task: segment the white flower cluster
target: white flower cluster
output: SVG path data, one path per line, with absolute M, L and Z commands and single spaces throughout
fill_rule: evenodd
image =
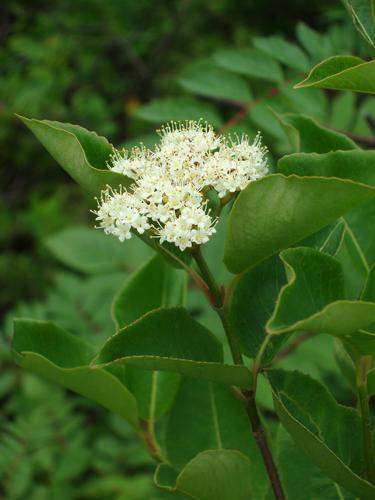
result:
M 129 191 L 121 189 L 117 191 L 110 189 L 102 193 L 96 213 L 99 224 L 107 234 L 113 234 L 122 241 L 131 237 L 132 230 L 141 234 L 148 230 L 163 243 L 165 241 L 172 243 L 183 251 L 194 244 L 199 245 L 208 241 L 211 235 L 215 233 L 215 223 L 208 210 L 205 195 L 208 191 L 214 189 L 220 198 L 244 189 L 249 182 L 260 178 L 268 173 L 265 156 L 266 148 L 262 147 L 260 135 L 250 144 L 247 136 L 234 140 L 226 141 L 223 137 L 216 135 L 211 127 L 200 122 L 191 121 L 184 124 L 176 123 L 169 124 L 160 131 L 161 141 L 153 150 L 143 148 L 134 148 L 130 153 L 115 151 L 111 157 L 108 167 L 113 171 L 120 173 L 134 180 Z

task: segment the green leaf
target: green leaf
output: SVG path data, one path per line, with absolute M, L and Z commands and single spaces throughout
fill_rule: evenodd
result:
M 156 255 L 147 262 L 134 274 L 130 278 L 116 296 L 113 303 L 112 310 L 117 328 L 125 327 L 142 316 L 149 311 L 162 307 L 178 305 L 182 304 L 185 293 L 186 283 L 186 275 L 185 271 L 177 270 L 168 265 L 160 256 Z
M 83 226 L 76 226 L 67 228 L 52 234 L 45 238 L 44 242 L 49 251 L 61 262 L 76 270 L 89 274 L 94 273 L 102 273 L 110 271 L 131 271 L 149 256 L 151 252 L 147 246 L 142 243 L 139 239 L 133 238 L 124 244 L 116 238 L 107 236 L 101 231 Z
M 248 369 L 243 366 L 223 365 L 223 356 L 222 345 L 210 331 L 191 318 L 184 308 L 172 308 L 153 311 L 128 326 L 109 339 L 102 349 L 96 361 L 99 365 L 106 364 L 123 363 L 149 370 L 159 370 L 173 372 L 188 376 L 212 380 L 231 385 L 238 385 L 242 387 L 248 387 L 251 382 L 251 375 Z
M 249 120 L 253 122 L 256 126 L 258 128 L 264 132 L 269 134 L 274 137 L 278 139 L 284 139 L 284 133 L 279 121 L 268 105 L 266 100 L 258 103 L 251 107 L 248 116 Z
M 344 2 L 353 20 L 353 22 L 356 28 L 366 41 L 366 42 L 375 47 L 375 26 L 374 19 L 372 16 L 371 0 L 345 0 Z
M 287 41 L 283 38 L 279 36 L 270 36 L 268 37 L 255 37 L 253 40 L 254 46 L 272 58 L 276 59 L 287 66 L 294 69 L 304 72 L 309 69 L 309 61 L 304 51 L 299 48 L 298 46 Z
M 364 257 L 365 260 L 369 268 L 375 261 L 375 238 L 369 238 L 369 228 L 375 227 L 375 199 L 373 199 L 345 215 L 345 219 L 355 243 Z
M 282 288 L 274 311 L 266 326 L 268 333 L 277 334 L 295 331 L 311 331 L 319 333 L 326 333 L 341 337 L 355 337 L 357 331 L 375 322 L 375 303 L 363 301 L 351 301 L 345 300 L 345 290 L 344 277 L 341 266 L 337 260 L 329 256 L 308 248 L 296 248 L 283 251 L 280 255 L 285 265 L 289 283 Z
M 194 64 L 185 69 L 178 81 L 183 89 L 192 93 L 216 99 L 221 99 L 233 102 L 245 103 L 251 100 L 252 96 L 246 82 L 240 77 L 234 74 L 219 68 L 210 66 L 207 60 Z
M 375 170 L 374 166 L 375 158 L 375 151 L 351 150 L 353 151 L 334 151 L 323 154 L 301 153 L 297 153 L 285 156 L 278 161 L 278 171 L 287 176 L 294 174 L 301 176 L 315 176 L 330 177 L 353 180 L 353 181 L 375 187 Z
M 70 176 L 80 185 L 95 196 L 108 185 L 115 188 L 120 185 L 127 186 L 132 181 L 125 176 L 106 169 L 106 163 L 113 151 L 112 147 L 105 138 L 98 136 L 95 132 L 90 132 L 80 126 L 44 120 L 29 119 L 25 117 L 19 117 L 43 145 L 51 155 Z
M 246 500 L 253 497 L 253 487 L 250 479 L 251 473 L 251 461 L 243 454 L 235 450 L 208 450 L 200 453 L 189 462 L 178 475 L 177 477 L 173 476 L 173 470 L 164 464 L 159 465 L 155 475 L 155 481 L 157 485 L 170 491 L 179 492 L 193 498 L 202 500 Z M 166 480 L 169 480 L 169 486 L 165 486 Z
M 234 204 L 228 219 L 224 261 L 230 271 L 235 273 L 239 273 L 255 265 L 285 248 L 292 245 L 334 221 L 343 214 L 375 196 L 375 190 L 367 186 L 356 184 L 352 181 L 330 178 L 285 176 L 278 174 L 273 174 L 250 184 L 239 195 Z
M 307 78 L 296 85 L 295 88 L 320 88 L 342 90 L 349 90 L 358 92 L 375 93 L 375 61 L 366 61 L 354 56 L 333 56 L 316 65 L 310 72 Z
M 307 116 L 294 114 L 291 113 L 279 115 L 275 113 L 284 129 L 286 134 L 289 139 L 292 146 L 296 152 L 313 153 L 326 153 L 330 151 L 341 150 L 348 150 L 357 149 L 358 147 L 353 141 L 343 134 L 328 129 L 320 125 L 315 121 Z
M 150 422 L 154 422 L 161 418 L 170 408 L 176 395 L 180 381 L 180 376 L 175 373 L 170 373 L 159 371 L 149 371 L 132 365 L 126 365 L 126 385 L 131 392 L 136 398 L 138 405 L 139 416 L 144 419 Z
M 271 370 L 269 374 L 269 380 L 273 389 L 275 409 L 282 423 L 298 445 L 323 472 L 340 485 L 364 500 L 371 500 L 375 494 L 375 487 L 360 477 L 364 468 L 360 421 L 357 411 L 339 405 L 332 397 L 323 386 L 309 377 L 297 372 L 284 372 L 280 370 Z
M 332 107 L 330 114 L 329 126 L 336 129 L 345 130 L 351 130 L 355 117 L 357 113 L 356 106 L 356 95 L 351 92 L 343 92 L 334 97 L 335 98 L 331 101 Z
M 138 427 L 138 416 L 136 400 L 119 378 L 106 370 L 89 367 L 90 361 L 94 358 L 95 352 L 93 347 L 50 322 L 20 319 L 15 321 L 15 332 L 12 347 L 17 363 L 24 368 L 38 374 L 45 379 L 63 386 L 100 404 L 114 413 L 118 414 L 128 421 L 134 427 Z
M 187 283 L 185 272 L 175 270 L 159 256 L 155 255 L 138 270 L 134 273 L 115 297 L 112 306 L 113 317 L 117 328 L 123 328 L 147 313 L 157 308 L 183 304 Z M 154 421 L 162 416 L 169 408 L 172 403 L 177 390 L 180 378 L 178 374 L 144 370 L 142 363 L 139 369 L 136 365 L 127 364 L 126 368 L 127 380 L 127 385 L 138 401 L 140 416 L 145 419 Z
M 329 477 L 322 475 L 320 470 L 303 452 L 294 442 L 283 426 L 279 425 L 276 436 L 276 444 L 277 454 L 276 458 L 279 473 L 285 495 L 288 500 L 301 500 L 301 491 L 309 492 L 311 498 L 318 499 L 341 500 L 355 500 L 355 497 L 342 490 L 340 486 L 332 481 Z
M 369 269 L 368 264 L 362 250 L 359 245 L 351 229 L 346 220 L 344 220 L 345 228 L 345 233 L 335 257 L 340 263 L 345 275 L 346 298 L 353 300 L 358 298 L 366 280 Z
M 297 26 L 297 36 L 300 42 L 305 49 L 311 56 L 313 60 L 317 61 L 333 55 L 334 51 L 331 41 L 328 36 L 319 33 L 300 21 Z
M 308 115 L 314 119 L 322 122 L 326 122 L 326 115 L 328 104 L 326 96 L 323 92 L 319 91 L 311 92 L 311 89 L 301 89 L 297 92 L 292 86 L 284 86 L 280 91 L 273 99 L 276 106 L 280 101 L 280 108 L 282 111 L 287 110 L 298 114 L 302 113 Z
M 254 498 L 262 498 L 268 482 L 263 462 L 258 448 L 253 437 L 245 410 L 239 399 L 225 386 L 186 378 L 182 379 L 180 387 L 170 413 L 166 431 L 166 449 L 168 458 L 173 466 L 179 470 L 183 467 L 201 451 L 217 449 L 235 449 L 246 455 L 252 461 L 252 467 L 249 475 L 253 488 Z
M 286 282 L 284 267 L 278 257 L 274 256 L 238 277 L 235 282 L 235 285 L 230 298 L 230 321 L 241 343 L 243 353 L 252 358 L 257 355 L 266 335 L 265 326 L 272 313 L 275 303 L 281 288 Z M 269 363 L 280 348 L 283 343 L 287 340 L 287 336 L 280 336 L 272 339 L 268 345 L 262 359 L 265 364 Z
M 173 97 L 169 98 L 161 98 L 152 100 L 151 102 L 142 106 L 136 110 L 135 115 L 139 118 L 148 122 L 159 124 L 172 120 L 174 121 L 197 120 L 204 119 L 215 127 L 220 127 L 222 124 L 222 120 L 215 107 L 207 103 L 202 102 L 189 97 Z
M 283 74 L 279 64 L 274 59 L 255 49 L 251 48 L 236 48 L 232 49 L 223 49 L 214 54 L 214 61 L 221 67 L 232 72 L 273 82 L 279 83 L 283 81 Z
M 303 240 L 299 242 L 297 246 L 310 247 L 324 253 L 335 257 L 342 243 L 342 241 L 345 235 L 346 228 L 346 224 L 343 219 L 339 219 L 339 220 L 329 226 L 325 227 L 316 233 Z

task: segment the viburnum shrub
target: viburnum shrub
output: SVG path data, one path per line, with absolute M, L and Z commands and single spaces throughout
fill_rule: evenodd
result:
M 246 136 L 222 137 L 203 121 L 167 124 L 160 132 L 160 142 L 151 149 L 141 146 L 129 152 L 113 149 L 106 139 L 75 125 L 21 118 L 56 160 L 81 186 L 99 198 L 93 219 L 105 233 L 122 241 L 125 254 L 128 239 L 138 237 L 155 250 L 155 256 L 130 278 L 113 301 L 113 314 L 117 331 L 98 349 L 50 322 L 16 319 L 13 349 L 18 364 L 95 401 L 127 420 L 158 463 L 154 480 L 159 487 L 194 499 L 213 500 L 331 498 L 375 499 L 374 437 L 370 399 L 375 392 L 375 255 L 374 234 L 375 212 L 375 151 L 360 149 L 351 139 L 296 115 L 279 118 L 297 152 L 271 161 L 259 135 L 251 139 Z M 333 338 L 336 359 L 353 397 L 352 407 L 340 405 L 324 384 L 303 373 L 303 365 L 289 371 L 276 367 L 282 358 L 311 336 L 324 334 Z M 350 56 L 337 56 L 321 62 L 299 86 L 375 92 L 374 61 L 366 62 Z M 209 312 L 204 321 L 187 301 L 198 289 L 201 294 L 200 309 Z M 272 396 L 273 409 L 267 401 L 267 394 Z M 227 270 L 224 274 L 219 262 L 223 261 Z

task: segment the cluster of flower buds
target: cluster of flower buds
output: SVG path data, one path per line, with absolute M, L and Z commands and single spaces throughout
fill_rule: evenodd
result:
M 221 136 L 216 135 L 211 126 L 200 122 L 189 121 L 185 123 L 171 123 L 161 129 L 161 141 L 152 151 L 145 148 L 134 148 L 130 153 L 114 151 L 107 168 L 126 176 L 134 181 L 129 189 L 116 191 L 108 189 L 102 193 L 96 213 L 99 225 L 106 233 L 115 235 L 122 241 L 131 237 L 133 231 L 141 234 L 148 231 L 162 243 L 166 241 L 175 245 L 181 250 L 207 242 L 214 232 L 216 220 L 212 218 L 208 209 L 206 195 L 208 191 L 215 190 L 220 198 L 244 189 L 251 181 L 261 178 L 268 173 L 266 158 L 266 148 L 262 147 L 260 135 L 251 143 L 246 135 L 241 138 L 226 140 Z

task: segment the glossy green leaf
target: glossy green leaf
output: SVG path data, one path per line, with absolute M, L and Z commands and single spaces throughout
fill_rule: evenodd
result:
M 289 283 L 282 288 L 274 311 L 266 326 L 268 333 L 273 334 L 287 333 L 293 331 L 311 331 L 319 333 L 326 333 L 340 337 L 355 336 L 357 331 L 366 327 L 375 321 L 375 304 L 367 301 L 351 301 L 345 300 L 345 290 L 344 277 L 341 266 L 337 260 L 329 256 L 308 248 L 296 248 L 283 251 L 280 255 L 285 265 Z
M 353 20 L 353 22 L 358 31 L 363 37 L 367 43 L 375 47 L 375 24 L 374 19 L 372 16 L 371 0 L 344 0 L 344 4 L 345 4 Z
M 289 113 L 287 114 L 277 115 L 284 130 L 293 148 L 296 152 L 311 153 L 326 153 L 330 151 L 341 150 L 348 150 L 357 149 L 358 147 L 353 141 L 343 134 L 328 129 L 320 125 L 311 118 L 306 116 Z
M 185 271 L 174 269 L 159 256 L 157 255 L 153 257 L 135 273 L 129 279 L 115 297 L 112 308 L 113 315 L 117 328 L 122 328 L 128 325 L 150 311 L 161 307 L 165 307 L 183 304 L 186 285 L 186 275 Z
M 371 500 L 375 493 L 375 487 L 361 477 L 364 468 L 360 421 L 357 411 L 339 405 L 323 386 L 309 377 L 297 372 L 284 372 L 280 370 L 271 370 L 268 375 L 273 391 L 275 409 L 283 425 L 291 435 L 297 444 L 312 461 L 319 466 L 323 473 L 355 495 L 364 500 Z
M 88 366 L 95 355 L 95 349 L 90 345 L 86 343 L 50 322 L 33 320 L 15 320 L 15 332 L 12 347 L 17 363 L 24 368 L 38 374 L 45 379 L 63 386 L 100 404 L 114 413 L 118 414 L 128 421 L 137 428 L 138 414 L 136 400 L 123 383 L 121 377 L 114 376 L 122 373 L 120 371 L 112 372 L 103 369 L 93 368 Z
M 45 238 L 44 242 L 48 249 L 60 262 L 79 271 L 86 273 L 102 273 L 110 271 L 131 271 L 149 256 L 151 252 L 149 248 L 145 245 L 137 238 L 133 238 L 125 243 L 121 243 L 117 238 L 111 237 L 96 229 L 83 226 L 69 227 L 52 234 Z
M 257 264 L 268 257 L 314 233 L 364 202 L 375 196 L 375 190 L 368 186 L 357 184 L 351 181 L 331 178 L 286 176 L 275 174 L 249 184 L 245 190 L 241 192 L 234 204 L 228 220 L 224 261 L 230 271 L 235 273 L 239 273 Z
M 354 150 L 350 151 L 334 151 L 323 154 L 305 153 L 298 153 L 285 156 L 278 161 L 278 170 L 283 174 L 288 176 L 294 174 L 301 176 L 313 176 L 332 177 L 344 179 L 349 179 L 353 181 L 375 187 L 375 151 Z
M 214 54 L 214 61 L 221 67 L 232 72 L 273 82 L 280 83 L 283 79 L 283 74 L 279 65 L 274 58 L 268 56 L 258 50 L 251 48 L 235 48 L 231 49 L 223 49 Z
M 221 127 L 222 120 L 216 109 L 212 105 L 194 99 L 189 97 L 171 97 L 169 98 L 161 98 L 152 100 L 151 102 L 142 106 L 136 110 L 135 115 L 139 118 L 148 122 L 159 124 L 173 120 L 179 121 L 204 119 L 215 127 Z
M 253 497 L 253 489 L 250 478 L 251 476 L 251 461 L 243 454 L 235 450 L 208 450 L 200 453 L 190 461 L 176 477 L 171 472 L 171 468 L 167 471 L 168 467 L 164 464 L 159 465 L 155 475 L 155 481 L 157 485 L 170 491 L 179 492 L 191 498 L 203 500 L 247 500 Z M 168 479 L 169 486 L 164 486 Z
M 169 309 L 161 309 L 151 312 L 122 330 L 108 340 L 102 349 L 96 361 L 98 365 L 123 363 L 149 370 L 159 370 L 173 372 L 188 376 L 212 380 L 222 383 L 244 387 L 248 387 L 251 382 L 251 375 L 248 369 L 243 366 L 223 365 L 223 356 L 222 345 L 211 332 L 197 322 L 182 308 L 171 308 Z
M 342 90 L 349 90 L 358 92 L 375 93 L 375 61 L 366 61 L 354 56 L 333 56 L 323 61 L 314 67 L 310 72 L 307 78 L 296 85 L 295 88 L 320 88 Z
M 279 36 L 271 36 L 267 37 L 255 37 L 253 40 L 254 46 L 272 58 L 276 59 L 287 66 L 294 69 L 304 72 L 309 69 L 309 61 L 305 52 L 297 46 L 287 41 L 283 38 Z
M 113 151 L 112 147 L 105 138 L 98 136 L 95 132 L 90 132 L 80 126 L 45 120 L 28 119 L 24 117 L 19 117 L 23 122 L 33 133 L 36 137 L 59 164 L 75 181 L 92 194 L 96 195 L 108 185 L 115 188 L 120 185 L 127 186 L 131 180 L 121 174 L 110 171 L 106 167 L 106 163 Z
M 225 386 L 186 378 L 182 380 L 178 393 L 171 409 L 166 431 L 166 449 L 168 458 L 173 467 L 178 469 L 182 468 L 201 451 L 215 449 L 235 449 L 241 452 L 251 460 L 252 465 L 249 477 L 253 485 L 255 498 L 261 498 L 268 486 L 268 481 L 259 450 L 252 435 L 245 409 L 239 399 Z
M 216 99 L 220 99 L 232 102 L 246 103 L 251 100 L 252 96 L 246 82 L 239 76 L 220 68 L 209 66 L 207 60 L 200 64 L 196 63 L 185 70 L 182 74 L 178 81 L 182 88 L 195 94 Z
M 230 299 L 230 321 L 240 341 L 243 353 L 252 358 L 256 356 L 265 338 L 265 326 L 272 313 L 275 303 L 281 288 L 286 282 L 284 266 L 278 257 L 274 256 L 238 277 L 233 288 Z M 262 358 L 263 362 L 267 364 L 277 352 L 283 343 L 287 340 L 287 336 L 280 336 L 271 340 Z

